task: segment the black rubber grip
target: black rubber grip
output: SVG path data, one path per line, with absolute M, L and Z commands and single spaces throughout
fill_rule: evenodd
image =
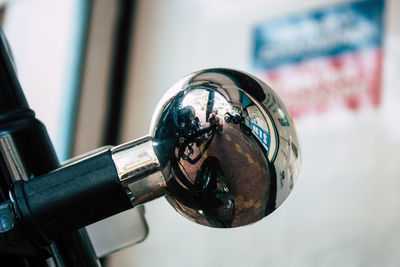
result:
M 119 180 L 110 152 L 106 151 L 99 154 L 28 181 L 20 181 L 15 184 L 13 191 L 14 197 L 20 214 L 27 230 L 35 240 L 41 239 L 42 244 L 61 236 L 70 231 L 75 230 L 128 209 L 132 207 L 131 203 Z

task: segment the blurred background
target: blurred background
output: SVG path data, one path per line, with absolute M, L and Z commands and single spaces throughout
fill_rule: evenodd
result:
M 268 83 L 284 99 L 294 118 L 302 144 L 303 166 L 293 193 L 281 207 L 267 218 L 253 225 L 236 229 L 212 229 L 192 223 L 175 212 L 163 198 L 144 205 L 149 234 L 143 242 L 108 255 L 105 261 L 107 266 L 331 266 L 400 266 L 400 230 L 400 157 L 400 22 L 400 0 L 371 0 L 355 1 L 333 0 L 118 0 L 2 0 L 0 4 L 0 22 L 12 48 L 19 77 L 29 103 L 39 119 L 45 123 L 60 159 L 64 160 L 106 144 L 118 144 L 147 134 L 153 110 L 164 92 L 184 75 L 203 68 L 222 67 L 241 69 L 256 75 Z M 142 228 L 131 222 L 141 213 L 118 218 L 115 224 L 123 224 L 125 233 L 136 242 L 146 235 L 146 224 L 140 221 Z

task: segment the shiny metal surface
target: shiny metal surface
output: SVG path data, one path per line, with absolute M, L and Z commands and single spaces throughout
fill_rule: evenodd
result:
M 167 184 L 162 172 L 160 164 L 154 150 L 154 145 L 151 137 L 148 136 L 117 146 L 111 149 L 111 153 L 121 184 L 126 188 L 132 204 L 134 206 L 150 201 L 163 195 L 166 193 Z
M 119 177 L 122 183 L 125 183 L 131 180 L 136 180 L 149 174 L 150 174 L 159 169 L 160 165 L 156 155 L 153 147 L 153 143 L 150 137 L 144 137 L 137 140 L 132 141 L 115 147 L 111 149 L 113 161 L 114 161 Z
M 237 227 L 258 221 L 276 209 L 285 200 L 292 190 L 297 178 L 301 163 L 300 147 L 294 124 L 282 101 L 265 83 L 253 76 L 243 72 L 229 69 L 208 69 L 188 75 L 173 86 L 161 100 L 154 114 L 150 130 L 150 134 L 159 165 L 156 170 L 162 170 L 167 186 L 167 199 L 177 211 L 191 220 L 204 225 L 215 227 Z
M 128 188 L 130 193 L 131 198 L 131 202 L 133 206 L 139 205 L 157 198 L 165 194 L 167 185 L 164 177 L 162 171 L 158 171 L 154 173 L 149 175 L 144 178 L 136 180 L 128 184 Z
M 0 137 L 0 153 L 4 160 L 7 167 L 9 173 L 9 177 L 13 180 L 11 181 L 25 180 L 25 181 L 29 179 L 28 175 L 25 168 L 24 164 L 21 159 L 12 136 L 13 135 L 5 135 Z

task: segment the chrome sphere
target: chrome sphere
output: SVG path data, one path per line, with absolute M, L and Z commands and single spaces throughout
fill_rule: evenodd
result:
M 155 145 L 155 150 L 167 182 L 167 199 L 176 210 L 184 216 L 200 224 L 215 227 L 238 227 L 258 221 L 272 212 L 285 200 L 292 190 L 297 178 L 301 163 L 299 142 L 293 122 L 282 101 L 270 87 L 257 78 L 241 71 L 226 69 L 206 69 L 187 76 L 174 85 L 161 100 L 153 117 L 150 132 Z

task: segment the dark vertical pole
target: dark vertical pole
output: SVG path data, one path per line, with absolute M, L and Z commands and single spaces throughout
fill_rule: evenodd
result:
M 105 131 L 103 137 L 103 145 L 115 145 L 119 142 L 124 100 L 125 90 L 127 79 L 130 55 L 131 42 L 133 29 L 133 21 L 136 3 L 136 0 L 118 0 L 118 7 L 117 22 L 114 29 L 114 39 L 112 55 L 112 62 L 110 70 L 110 75 L 108 87 L 108 98 L 105 127 Z
M 14 181 L 20 179 L 30 179 L 45 174 L 59 167 L 59 163 L 53 147 L 46 130 L 43 124 L 35 118 L 34 112 L 30 110 L 14 70 L 13 63 L 9 52 L 10 50 L 3 34 L 0 30 L 0 138 L 1 144 L 5 144 L 12 148 L 14 155 L 18 155 L 19 166 L 23 166 L 25 177 L 19 177 L 8 168 L 14 159 L 7 156 L 7 149 L 0 148 L 0 201 L 5 201 L 8 197 L 8 192 Z M 81 231 L 77 231 L 66 234 L 50 246 L 36 244 L 36 240 L 32 239 L 30 244 L 19 249 L 13 251 L 14 254 L 25 255 L 26 257 L 17 256 L 9 258 L 10 254 L 4 255 L 0 253 L 0 258 L 1 265 L 10 263 L 10 266 L 44 266 L 46 265 L 45 260 L 50 261 L 57 266 L 98 266 L 96 257 L 91 249 L 90 243 L 85 239 L 85 233 Z M 21 263 L 21 258 L 25 259 Z
M 0 63 L 0 120 L 11 119 L 15 116 L 20 117 L 24 114 L 32 115 L 32 111 L 30 111 L 26 100 L 16 76 L 12 74 L 14 74 L 14 64 L 10 49 L 3 33 L 1 31 Z
M 0 138 L 6 138 L 6 136 L 13 136 L 14 139 L 17 138 L 14 133 L 23 130 L 27 124 L 32 124 L 32 119 L 35 115 L 29 108 L 19 83 L 14 73 L 14 68 L 8 44 L 0 28 Z M 43 259 L 39 260 L 35 259 L 39 253 L 45 258 L 50 256 L 48 252 L 37 248 L 28 242 L 24 242 L 23 244 L 19 244 L 4 251 L 0 251 L 0 264 L 6 266 L 32 266 L 45 263 Z M 0 153 L 0 203 L 9 199 L 8 191 L 13 182 L 4 153 Z

